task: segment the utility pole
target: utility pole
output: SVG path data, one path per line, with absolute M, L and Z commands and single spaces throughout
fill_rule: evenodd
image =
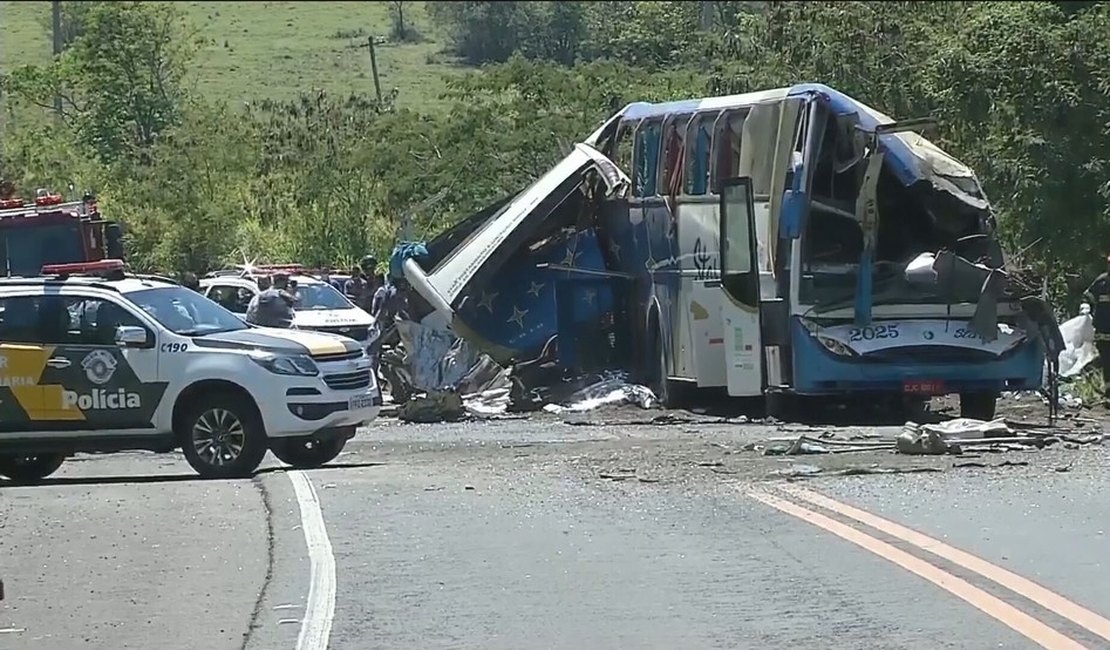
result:
M 63 49 L 62 20 L 60 0 L 53 0 L 52 7 L 53 54 L 56 61 Z M 56 114 L 60 117 L 62 113 L 62 98 L 60 93 L 55 95 L 54 104 Z
M 368 39 L 368 45 L 370 60 L 372 75 L 376 93 L 377 100 L 380 106 L 382 102 L 382 94 L 376 60 L 374 37 L 370 36 Z

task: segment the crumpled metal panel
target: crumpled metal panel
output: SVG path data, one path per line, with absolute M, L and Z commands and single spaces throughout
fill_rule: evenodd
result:
M 880 138 L 887 152 L 887 160 L 890 168 L 904 185 L 909 186 L 922 181 L 927 182 L 937 189 L 951 194 L 976 210 L 986 210 L 989 204 L 973 171 L 924 137 L 912 132 L 884 134 Z M 834 113 L 841 115 L 857 114 L 860 128 L 871 130 L 880 125 L 894 123 L 893 119 L 861 102 L 822 84 L 800 84 L 789 89 L 792 96 L 812 94 L 817 96 L 829 106 Z

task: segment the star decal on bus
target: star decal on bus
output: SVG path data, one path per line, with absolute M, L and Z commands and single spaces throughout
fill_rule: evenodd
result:
M 494 292 L 490 293 L 483 291 L 482 296 L 478 304 L 479 308 L 485 308 L 489 313 L 493 314 L 493 302 L 498 295 L 498 292 Z
M 523 320 L 528 311 L 527 309 L 522 310 L 514 305 L 513 308 L 513 315 L 505 322 L 510 323 L 516 323 L 523 331 Z
M 617 261 L 620 261 L 620 246 L 615 240 L 610 242 L 609 247 L 610 252 L 614 256 Z
M 587 303 L 592 305 L 597 296 L 597 290 L 590 288 L 584 290 L 583 295 Z
M 531 282 L 531 286 L 527 292 L 528 293 L 538 298 L 542 289 L 545 285 L 542 283 L 535 282 Z
M 574 265 L 575 259 L 578 254 L 573 248 L 567 247 L 566 254 L 562 262 L 562 266 L 573 267 Z

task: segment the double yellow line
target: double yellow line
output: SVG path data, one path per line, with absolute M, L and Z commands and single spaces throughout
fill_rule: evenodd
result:
M 837 536 L 893 563 L 949 592 L 1045 648 L 1056 649 L 1083 649 L 1083 645 L 1037 619 L 955 575 L 898 548 L 860 529 L 797 503 L 799 501 L 849 519 L 939 557 L 991 581 L 1084 628 L 1110 642 L 1110 621 L 1103 617 L 1027 579 L 978 557 L 896 523 L 807 489 L 794 486 L 782 486 L 781 493 L 795 500 L 788 500 L 765 489 L 749 489 L 748 493 L 751 498 Z

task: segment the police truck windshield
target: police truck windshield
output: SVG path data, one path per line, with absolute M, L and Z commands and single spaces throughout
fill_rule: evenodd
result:
M 341 310 L 350 309 L 354 307 L 342 294 L 330 285 L 324 283 L 300 284 L 296 289 L 299 300 L 294 307 L 299 310 Z
M 179 335 L 195 336 L 248 329 L 248 325 L 238 317 L 220 305 L 197 292 L 177 286 L 141 290 L 127 294 L 128 298 L 168 329 Z

